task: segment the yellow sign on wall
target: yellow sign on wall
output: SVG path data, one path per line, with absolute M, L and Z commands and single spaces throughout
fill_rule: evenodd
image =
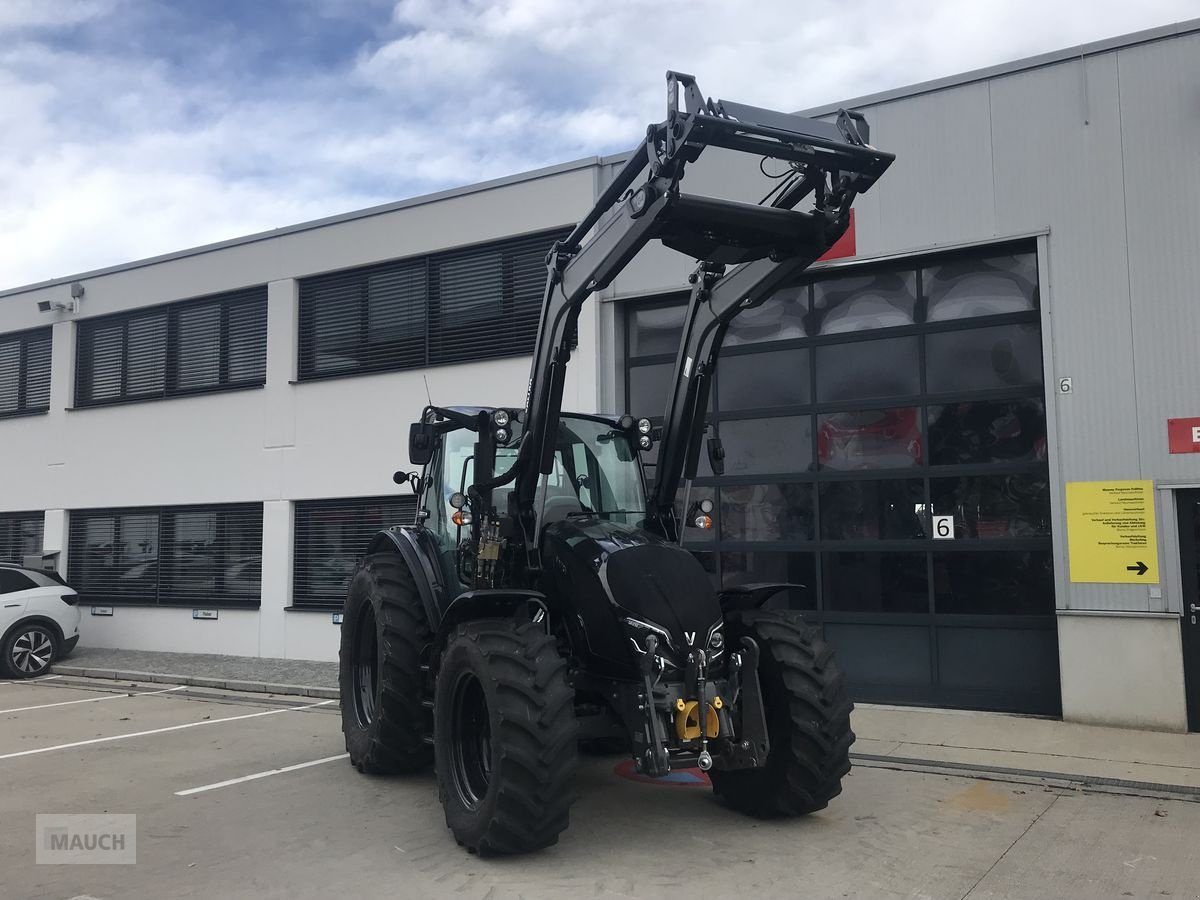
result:
M 1159 581 L 1153 482 L 1148 480 L 1127 481 L 1068 482 L 1066 486 L 1066 508 L 1070 577 L 1071 582 L 1092 583 L 1138 583 L 1153 584 Z

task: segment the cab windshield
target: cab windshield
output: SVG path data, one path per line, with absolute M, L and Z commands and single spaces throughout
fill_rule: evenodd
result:
M 645 517 L 645 494 L 637 453 L 630 435 L 609 423 L 563 414 L 560 419 L 552 473 L 541 478 L 534 505 L 542 525 L 574 515 L 594 515 L 632 525 L 638 525 Z M 465 430 L 448 433 L 444 445 L 445 451 L 443 493 L 444 517 L 447 521 L 454 510 L 448 506 L 450 495 L 470 484 L 474 434 Z M 514 440 L 512 445 L 496 449 L 495 474 L 508 472 L 516 459 L 518 442 Z M 513 422 L 515 437 L 520 437 L 520 426 Z
M 553 471 L 542 479 L 536 502 L 542 525 L 576 515 L 593 515 L 634 525 L 645 517 L 645 497 L 640 467 L 630 435 L 608 423 L 564 415 L 560 419 Z

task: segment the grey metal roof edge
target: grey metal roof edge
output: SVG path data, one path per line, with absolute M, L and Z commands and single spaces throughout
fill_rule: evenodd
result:
M 1200 18 L 1197 18 L 1104 39 L 953 75 L 800 110 L 795 114 L 813 117 L 834 114 L 840 109 L 868 106 L 921 95 L 989 79 L 1044 67 L 1079 58 L 1193 33 L 1200 32 Z M 615 165 L 628 160 L 630 152 L 601 156 L 598 161 L 600 165 Z
M 1192 33 L 1200 31 L 1200 17 L 1065 48 L 961 73 L 802 110 L 798 114 L 813 117 L 835 113 L 842 108 L 858 108 L 911 97 L 1056 64 L 1063 62 Z
M 0 290 L 0 298 L 32 292 L 90 278 L 94 278 L 271 239 L 274 238 L 384 214 L 431 203 L 486 191 L 568 172 L 598 166 L 601 158 L 592 156 L 548 166 L 491 180 L 452 188 L 313 220 L 216 242 L 25 285 Z

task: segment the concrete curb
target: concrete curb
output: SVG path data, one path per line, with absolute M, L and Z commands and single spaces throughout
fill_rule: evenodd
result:
M 283 684 L 171 674 L 102 669 L 63 665 L 54 665 L 51 672 L 60 675 L 115 680 L 129 680 L 154 683 L 175 684 L 247 692 L 302 696 L 320 699 L 340 699 L 340 691 L 336 688 Z

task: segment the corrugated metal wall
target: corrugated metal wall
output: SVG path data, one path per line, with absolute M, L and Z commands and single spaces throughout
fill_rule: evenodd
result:
M 1166 419 L 1200 414 L 1200 34 L 1193 32 L 866 106 L 874 143 L 897 154 L 897 162 L 884 179 L 857 203 L 858 256 L 867 257 L 1042 233 L 1043 314 L 1051 420 L 1057 422 L 1055 494 L 1056 569 L 1067 572 L 1063 503 L 1065 480 L 1148 479 L 1200 483 L 1200 455 L 1167 454 Z M 1064 574 L 1058 607 L 1081 610 L 1148 611 L 1164 608 L 1145 586 L 1067 584 Z M 625 272 L 611 290 L 612 297 L 630 297 L 680 286 L 689 264 L 656 251 Z M 757 200 L 765 183 L 715 153 L 702 159 L 684 189 L 701 193 L 720 182 L 724 193 Z M 1063 375 L 1073 378 L 1073 393 L 1061 396 L 1053 389 Z M 1166 597 L 1166 608 L 1179 610 L 1179 597 Z

